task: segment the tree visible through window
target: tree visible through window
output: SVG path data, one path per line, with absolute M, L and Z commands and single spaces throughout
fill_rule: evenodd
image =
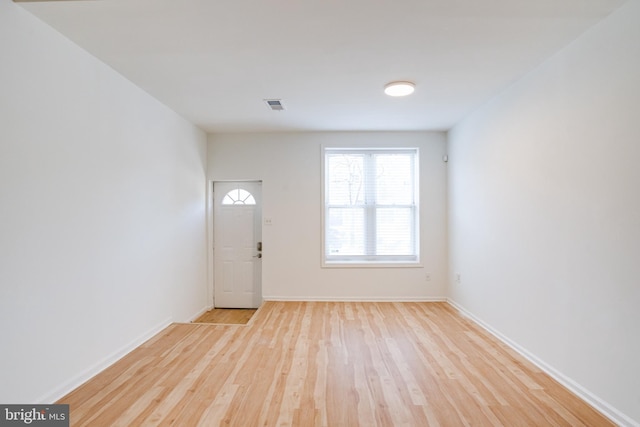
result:
M 374 150 L 350 149 L 325 149 L 325 166 L 324 255 L 326 263 L 377 262 L 418 262 L 418 178 L 417 149 Z

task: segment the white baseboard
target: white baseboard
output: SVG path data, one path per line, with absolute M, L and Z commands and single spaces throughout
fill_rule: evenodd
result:
M 81 385 L 121 359 L 129 353 L 160 332 L 172 323 L 172 319 L 168 318 L 161 322 L 126 345 L 119 349 L 84 371 L 80 373 L 70 380 L 36 400 L 36 403 L 43 404 L 50 404 L 57 401 Z
M 300 302 L 446 302 L 448 298 L 444 297 L 324 297 L 302 296 L 293 297 L 289 296 L 264 296 L 263 301 L 280 301 L 287 302 L 285 301 Z
M 574 381 L 543 361 L 527 350 L 508 338 L 474 315 L 462 306 L 448 297 L 446 301 L 462 315 L 466 317 L 504 343 L 543 371 L 597 410 L 616 424 L 622 427 L 640 427 L 640 424 L 618 410 Z

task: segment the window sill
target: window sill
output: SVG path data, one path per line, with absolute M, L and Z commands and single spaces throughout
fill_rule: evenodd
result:
M 323 261 L 321 267 L 324 268 L 422 268 L 424 267 L 422 263 L 418 261 L 414 262 L 401 261 L 397 262 L 369 262 L 355 261 L 351 262 L 345 261 Z

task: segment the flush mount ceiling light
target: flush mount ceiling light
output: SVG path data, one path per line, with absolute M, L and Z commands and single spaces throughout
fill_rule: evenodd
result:
M 405 81 L 397 81 L 389 83 L 384 87 L 384 91 L 387 95 L 396 97 L 409 95 L 413 93 L 415 89 L 415 84 L 411 82 Z

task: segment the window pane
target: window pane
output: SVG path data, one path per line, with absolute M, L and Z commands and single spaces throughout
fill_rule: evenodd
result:
M 379 263 L 418 262 L 419 235 L 416 227 L 418 212 L 417 200 L 418 172 L 417 149 L 403 148 L 342 149 L 325 150 L 324 187 L 325 198 L 324 221 L 325 225 L 324 254 L 328 265 L 334 263 Z
M 329 205 L 355 205 L 364 203 L 364 171 L 364 156 L 351 154 L 332 154 L 327 157 L 328 201 Z
M 391 205 L 395 204 L 404 205 L 409 205 L 413 204 L 414 191 L 413 168 L 413 155 L 407 154 L 378 154 L 375 159 L 377 183 L 376 186 L 376 203 L 379 205 Z
M 414 231 L 413 212 L 413 208 L 378 208 L 376 212 L 377 233 L 376 248 L 377 255 L 414 255 L 414 250 L 413 237 Z
M 331 256 L 356 255 L 365 255 L 365 221 L 363 208 L 329 208 L 327 213 L 326 224 L 326 255 Z
M 223 199 L 222 204 L 225 205 L 255 205 L 256 203 L 255 198 L 247 191 L 243 189 L 238 188 L 228 192 Z

